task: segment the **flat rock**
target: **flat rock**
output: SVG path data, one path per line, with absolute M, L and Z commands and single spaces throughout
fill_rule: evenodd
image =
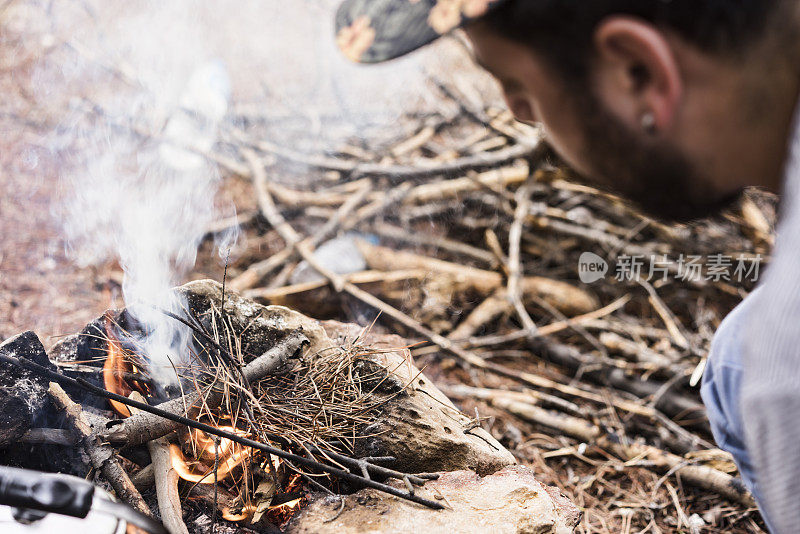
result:
M 508 466 L 495 474 L 482 477 L 471 471 L 444 472 L 438 480 L 427 482 L 421 492 L 424 496 L 440 501 L 447 509 L 434 510 L 370 489 L 364 489 L 352 495 L 325 497 L 312 503 L 293 518 L 285 531 L 294 534 L 360 534 L 379 533 L 383 534 L 424 532 L 428 534 L 479 533 L 506 534 L 572 534 L 581 518 L 580 510 L 556 489 L 544 485 L 536 479 L 531 469 L 525 466 Z
M 357 453 L 361 456 L 395 456 L 406 472 L 472 470 L 484 476 L 516 462 L 512 454 L 481 427 L 472 428 L 472 419 L 463 414 L 430 380 L 413 365 L 407 341 L 396 335 L 377 335 L 365 332 L 357 325 L 328 321 L 322 324 L 329 336 L 338 342 L 359 337 L 363 344 L 381 350 L 369 357 L 393 374 L 405 388 L 386 405 L 376 422 L 366 429 L 366 433 L 375 436 L 357 442 Z
M 255 356 L 263 354 L 275 343 L 296 329 L 301 328 L 310 342 L 309 351 L 313 353 L 330 348 L 332 343 L 319 322 L 283 306 L 265 306 L 243 297 L 237 293 L 228 289 L 225 293 L 225 315 L 236 331 L 243 332 L 241 337 L 242 351 L 245 355 Z M 191 281 L 175 290 L 186 299 L 189 307 L 207 327 L 207 312 L 211 303 L 219 310 L 222 305 L 222 284 L 212 280 Z

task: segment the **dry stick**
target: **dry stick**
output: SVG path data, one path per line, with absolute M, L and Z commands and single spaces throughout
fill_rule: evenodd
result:
M 625 201 L 620 197 L 602 190 L 586 185 L 557 178 L 548 183 L 553 188 L 574 193 L 584 194 L 596 198 L 601 198 L 607 200 L 613 207 L 618 209 L 620 214 L 626 218 L 629 216 L 635 219 L 646 221 L 649 226 L 670 241 L 682 241 L 686 239 L 688 234 L 684 233 L 688 229 L 667 225 L 651 219 L 633 207 L 630 203 Z
M 483 319 L 479 317 L 472 318 L 475 310 L 447 337 L 453 341 L 457 341 L 466 348 L 475 348 L 502 344 L 528 337 L 526 331 L 518 331 L 503 335 L 495 335 L 480 337 L 471 337 L 473 333 L 485 323 L 479 323 Z M 576 325 L 581 325 L 611 314 L 625 305 L 630 299 L 631 295 L 625 295 L 608 305 L 594 311 L 565 320 L 555 322 L 538 328 L 538 336 L 551 335 Z M 486 321 L 493 320 L 493 316 Z M 460 328 L 465 325 L 464 330 Z M 466 335 L 456 335 L 457 333 Z M 481 307 L 483 302 L 477 309 Z
M 559 411 L 581 418 L 586 416 L 585 410 L 572 403 L 561 398 L 530 389 L 520 392 L 515 391 L 490 389 L 473 387 L 459 384 L 460 385 L 440 386 L 443 392 L 449 396 L 459 398 L 475 398 L 490 401 L 500 397 L 511 400 L 532 404 L 549 406 Z M 691 445 L 699 445 L 708 449 L 713 449 L 714 445 L 687 431 L 659 413 L 656 421 L 660 421 L 686 444 L 691 444 L 689 447 L 682 446 L 683 450 L 687 452 L 695 450 Z M 674 444 L 678 444 L 677 440 L 671 440 Z M 635 420 L 630 421 L 635 424 Z
M 648 247 L 630 243 L 615 236 L 593 228 L 564 222 L 559 220 L 554 220 L 544 216 L 533 208 L 529 221 L 537 227 L 550 229 L 556 232 L 583 240 L 595 243 L 613 250 L 633 256 L 641 256 L 648 257 L 656 254 L 669 252 L 669 247 L 660 243 L 653 247 Z M 708 285 L 704 278 L 689 277 L 685 282 L 702 289 Z M 666 267 L 670 273 L 677 277 L 680 273 L 676 264 L 670 263 Z
M 415 204 L 423 204 L 450 199 L 457 199 L 461 195 L 478 190 L 482 188 L 505 187 L 523 182 L 530 177 L 530 169 L 528 163 L 522 163 L 507 167 L 494 169 L 480 173 L 474 177 L 467 176 L 459 178 L 445 180 L 438 182 L 421 184 L 412 189 L 404 201 L 404 205 Z
M 671 375 L 684 375 L 686 370 L 674 360 L 645 346 L 612 332 L 602 332 L 599 337 L 599 340 L 607 349 L 623 355 L 635 361 L 652 366 L 653 370 L 658 371 L 667 371 Z
M 170 534 L 188 534 L 188 529 L 183 521 L 180 497 L 178 490 L 178 474 L 173 467 L 170 455 L 169 443 L 165 437 L 148 442 L 147 446 L 150 453 L 154 474 L 158 504 L 163 524 Z
M 258 262 L 252 265 L 240 275 L 230 281 L 230 287 L 236 291 L 242 291 L 256 286 L 262 278 L 291 259 L 294 252 L 292 247 L 288 246 L 265 260 Z
M 503 250 L 498 237 L 492 228 L 487 228 L 484 233 L 485 241 L 496 261 L 500 263 L 504 269 L 507 269 L 507 258 Z M 507 271 L 505 275 L 508 275 Z
M 131 479 L 134 485 L 138 490 L 143 491 L 153 486 L 155 482 L 155 477 L 153 464 L 151 463 L 141 469 L 131 477 Z
M 645 256 L 668 252 L 668 250 L 658 249 L 654 247 L 647 247 L 630 243 L 620 238 L 597 229 L 548 218 L 543 212 L 546 207 L 532 207 L 529 222 L 533 225 L 542 228 L 547 228 L 559 233 L 578 238 L 585 241 L 591 241 L 612 250 L 624 251 L 632 256 L 638 255 Z M 677 266 L 673 269 L 677 272 Z
M 497 272 L 480 269 L 405 251 L 399 251 L 358 241 L 357 245 L 370 268 L 388 271 L 400 269 L 420 269 L 452 275 L 458 282 L 469 286 L 480 294 L 489 294 L 503 285 L 503 276 Z M 523 299 L 531 295 L 538 295 L 565 314 L 581 314 L 596 309 L 598 305 L 597 299 L 590 293 L 565 282 L 539 276 L 528 276 L 521 279 L 520 285 Z
M 662 392 L 664 384 L 646 381 L 627 376 L 623 370 L 602 366 L 591 370 L 584 370 L 583 378 L 599 384 L 604 387 L 610 386 L 630 393 L 642 399 L 653 396 L 661 392 L 662 394 L 654 406 L 650 416 L 658 418 L 660 410 L 672 416 L 705 413 L 702 405 L 675 391 Z M 529 341 L 530 348 L 539 354 L 543 359 L 548 360 L 575 373 L 583 369 L 587 364 L 600 363 L 596 359 L 581 352 L 572 346 L 555 341 L 536 338 Z
M 259 208 L 266 219 L 270 224 L 286 242 L 287 247 L 291 247 L 300 241 L 301 237 L 288 223 L 277 208 L 267 186 L 267 176 L 263 164 L 252 150 L 243 150 L 242 152 L 252 169 L 253 175 L 253 181 L 255 186 Z
M 679 324 L 677 319 L 658 295 L 654 288 L 649 282 L 642 280 L 637 280 L 648 293 L 649 297 L 649 301 L 655 310 L 662 319 L 674 343 L 678 346 L 684 349 L 691 348 L 688 340 Z
M 182 425 L 202 431 L 208 434 L 225 438 L 241 445 L 273 455 L 309 468 L 320 470 L 352 483 L 371 488 L 435 509 L 443 509 L 441 504 L 375 481 L 323 463 L 220 429 L 214 426 L 190 419 L 108 391 L 84 380 L 67 377 L 27 359 L 0 354 L 0 361 L 16 367 L 29 370 L 54 382 L 66 384 L 82 389 L 103 398 L 121 403 L 178 423 Z M 359 465 L 360 461 L 353 459 L 352 463 Z
M 258 216 L 258 210 L 247 210 L 226 218 L 217 220 L 209 224 L 205 229 L 205 236 L 211 236 L 254 223 Z
M 358 209 L 353 217 L 341 227 L 344 230 L 350 230 L 356 227 L 360 223 L 380 214 L 385 214 L 390 207 L 406 198 L 410 193 L 412 189 L 412 185 L 409 181 L 395 187 L 388 192 L 382 191 L 368 204 Z
M 598 340 L 579 325 L 572 325 L 571 328 L 580 335 L 600 352 L 600 361 L 604 361 L 609 364 L 615 365 L 615 362 L 608 357 L 607 350 Z M 564 321 L 569 320 L 566 316 L 545 301 L 541 299 L 534 298 L 535 303 L 558 319 Z M 529 338 L 530 340 L 534 340 L 534 338 Z
M 285 220 L 277 209 L 267 187 L 267 175 L 263 164 L 257 157 L 253 151 L 244 151 L 244 156 L 252 167 L 253 179 L 258 195 L 259 205 L 263 215 L 284 240 L 288 247 L 292 247 L 305 261 L 321 274 L 327 270 L 316 258 L 308 240 L 302 240 L 300 236 Z M 337 292 L 341 292 L 344 282 L 340 276 L 330 277 L 326 276 L 333 285 Z
M 482 337 L 472 337 L 481 327 L 498 317 L 513 310 L 506 296 L 506 288 L 500 288 L 478 305 L 447 337 L 452 340 L 467 348 L 473 348 L 504 344 L 528 337 L 527 331 L 522 330 L 503 335 L 493 335 Z M 604 307 L 569 319 L 558 321 L 539 327 L 536 334 L 540 337 L 550 335 L 566 329 L 581 325 L 612 313 L 626 304 L 630 299 L 630 295 L 626 295 Z
M 530 337 L 536 335 L 537 327 L 525 308 L 522 299 L 520 283 L 522 275 L 521 270 L 520 250 L 522 233 L 525 218 L 529 210 L 531 203 L 530 197 L 531 191 L 531 186 L 529 182 L 519 188 L 515 195 L 516 205 L 515 216 L 509 232 L 509 251 L 508 260 L 509 272 L 507 284 L 508 296 L 524 328 Z
M 404 242 L 420 245 L 427 245 L 456 254 L 460 254 L 485 263 L 494 268 L 498 262 L 494 255 L 490 252 L 461 242 L 437 236 L 432 236 L 422 233 L 413 234 L 397 226 L 382 222 L 374 225 L 371 229 L 378 235 Z
M 180 496 L 178 490 L 178 483 L 179 477 L 172 465 L 169 444 L 167 438 L 163 437 L 146 443 L 151 458 L 150 471 L 153 473 L 159 510 L 163 525 L 170 534 L 188 534 L 188 530 L 183 520 Z M 129 397 L 140 402 L 145 402 L 144 397 L 138 392 L 134 391 Z M 129 411 L 134 415 L 141 412 L 132 406 Z
M 510 312 L 513 308 L 507 297 L 507 288 L 498 288 L 471 311 L 467 317 L 459 323 L 457 327 L 448 334 L 448 339 L 455 341 L 460 341 L 469 338 L 482 327 L 505 313 Z M 525 338 L 529 336 L 528 330 L 522 332 Z
M 454 398 L 466 398 L 484 400 L 489 400 L 499 395 L 511 399 L 538 405 L 548 405 L 560 410 L 579 417 L 583 416 L 583 409 L 578 405 L 559 397 L 528 388 L 523 391 L 499 390 L 469 386 L 462 384 L 447 385 L 443 384 L 437 384 L 440 389 L 449 397 Z
M 587 329 L 601 331 L 609 331 L 624 335 L 644 338 L 658 341 L 664 339 L 669 339 L 669 333 L 663 329 L 612 319 L 591 319 L 582 322 L 582 326 Z
M 638 459 L 650 461 L 658 468 L 664 471 L 672 471 L 682 479 L 697 487 L 715 492 L 729 500 L 751 508 L 756 508 L 755 502 L 741 480 L 711 467 L 696 465 L 686 465 L 686 459 L 649 445 L 635 443 L 631 444 L 622 444 L 617 437 L 609 435 L 599 427 L 581 419 L 548 411 L 528 403 L 497 396 L 488 400 L 494 406 L 528 421 L 555 429 L 587 443 L 594 443 L 599 447 L 610 451 L 627 461 Z
M 244 291 L 243 295 L 248 298 L 255 299 L 262 299 L 270 303 L 290 306 L 291 297 L 297 297 L 303 294 L 324 288 L 330 285 L 324 279 L 275 288 L 261 288 Z M 430 272 L 422 270 L 403 270 L 401 271 L 362 271 L 343 275 L 344 279 L 354 284 L 368 284 L 381 283 L 385 285 L 401 282 L 418 281 L 430 278 Z
M 463 194 L 484 189 L 495 190 L 524 182 L 530 176 L 529 165 L 524 161 L 519 161 L 509 166 L 491 169 L 474 175 L 421 184 L 409 189 L 406 194 L 396 190 L 409 188 L 408 182 L 399 185 L 391 192 L 379 191 L 368 196 L 371 201 L 377 201 L 385 197 L 401 193 L 401 199 L 406 206 L 459 198 Z M 314 206 L 319 207 L 339 206 L 348 199 L 346 194 L 293 190 L 269 181 L 267 187 L 276 200 L 288 206 L 297 208 Z M 253 174 L 249 167 L 244 167 L 238 164 L 226 168 L 240 176 L 252 179 Z
M 405 183 L 395 188 L 387 194 L 382 192 L 379 196 L 369 204 L 357 210 L 353 217 L 348 217 L 351 210 L 348 202 L 358 203 L 360 195 L 346 199 L 337 212 L 329 219 L 329 223 L 346 219 L 340 225 L 341 230 L 346 231 L 353 229 L 361 222 L 386 211 L 388 207 L 400 201 L 407 195 L 411 188 L 411 183 Z M 295 252 L 292 247 L 286 247 L 281 251 L 260 262 L 251 265 L 237 280 L 236 290 L 243 291 L 255 286 L 265 276 L 280 265 L 293 259 Z M 283 271 L 271 280 L 267 289 L 274 289 L 283 286 L 290 273 L 292 266 L 287 264 Z M 327 234 L 335 232 L 335 227 L 328 231 L 324 228 L 311 238 L 310 245 L 314 247 L 318 246 Z
M 81 407 L 71 399 L 58 383 L 50 382 L 48 393 L 56 406 L 65 412 L 66 418 L 80 435 L 85 450 L 91 461 L 94 468 L 99 470 L 110 484 L 119 498 L 132 506 L 140 512 L 152 517 L 151 512 L 141 495 L 132 482 L 116 457 L 116 452 L 109 446 L 101 444 L 99 439 L 94 434 L 90 425 L 83 415 Z
M 538 142 L 530 144 L 517 144 L 508 148 L 489 153 L 464 157 L 451 161 L 444 162 L 436 161 L 420 161 L 414 165 L 387 165 L 375 163 L 350 162 L 342 160 L 308 155 L 264 141 L 252 143 L 240 132 L 236 135 L 242 141 L 253 147 L 282 159 L 301 163 L 314 167 L 335 170 L 357 177 L 365 176 L 384 177 L 398 182 L 407 179 L 459 173 L 471 169 L 496 167 L 518 159 L 538 157 L 545 150 L 544 143 Z
M 231 281 L 230 285 L 234 290 L 241 291 L 255 286 L 264 276 L 283 263 L 290 261 L 295 252 L 294 247 L 298 242 L 289 239 L 299 240 L 299 237 L 288 224 L 277 209 L 267 186 L 266 174 L 261 163 L 253 152 L 248 150 L 243 153 L 253 169 L 253 177 L 258 196 L 259 206 L 267 219 L 286 242 L 286 246 L 283 250 L 272 256 L 268 260 L 251 265 L 246 271 Z M 344 221 L 363 201 L 371 190 L 371 182 L 365 182 L 363 186 L 353 195 L 349 197 L 319 231 L 312 237 L 305 240 L 303 246 L 311 250 L 335 232 Z
M 383 198 L 399 195 L 397 200 L 402 200 L 404 205 L 423 204 L 434 201 L 457 198 L 463 194 L 483 188 L 495 189 L 521 183 L 529 177 L 529 165 L 522 160 L 509 166 L 491 169 L 477 174 L 474 178 L 464 177 L 423 184 L 411 187 L 409 181 L 401 184 L 389 192 L 381 191 L 372 193 L 367 197 L 374 202 L 380 202 Z M 347 200 L 348 194 L 300 190 L 294 190 L 270 181 L 266 184 L 270 194 L 281 203 L 295 208 L 312 206 L 323 207 L 339 206 Z M 223 159 L 213 154 L 203 154 L 208 158 L 222 166 L 231 172 L 244 178 L 253 179 L 253 172 L 251 167 L 232 160 Z M 366 206 L 358 211 L 358 217 L 365 217 L 363 211 L 370 208 Z
M 409 153 L 421 147 L 431 139 L 435 135 L 438 126 L 442 122 L 437 120 L 434 124 L 431 124 L 432 121 L 427 121 L 420 130 L 410 137 L 397 144 L 389 150 L 390 152 L 395 158 Z
M 503 136 L 507 137 L 523 144 L 531 141 L 522 138 L 521 132 L 517 131 L 500 121 L 492 120 L 485 116 L 483 110 L 475 109 L 458 96 L 445 84 L 439 80 L 433 79 L 432 81 L 443 94 L 457 104 L 463 113 L 469 117 L 474 121 L 486 127 L 495 131 Z

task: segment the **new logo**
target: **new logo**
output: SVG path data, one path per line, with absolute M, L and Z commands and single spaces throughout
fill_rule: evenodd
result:
M 583 252 L 579 258 L 578 267 L 578 271 L 579 279 L 584 283 L 591 284 L 605 277 L 609 269 L 608 263 L 602 258 L 596 254 L 591 252 Z

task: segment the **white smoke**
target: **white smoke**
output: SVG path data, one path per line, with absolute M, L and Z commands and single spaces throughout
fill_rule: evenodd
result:
M 443 103 L 426 79 L 425 71 L 440 74 L 467 66 L 463 50 L 447 42 L 383 66 L 356 66 L 347 62 L 334 46 L 333 15 L 340 0 L 135 0 L 123 2 L 89 0 L 42 3 L 37 0 L 18 0 L 14 7 L 35 9 L 28 21 L 45 21 L 37 38 L 46 49 L 31 81 L 41 109 L 58 109 L 58 123 L 46 142 L 61 166 L 59 216 L 72 258 L 82 267 L 116 259 L 124 271 L 124 303 L 151 334 L 144 340 L 153 364 L 170 369 L 167 355 L 177 364 L 188 337 L 187 329 L 154 308 L 178 309 L 182 304 L 171 301 L 169 289 L 182 282 L 195 262 L 198 246 L 209 223 L 235 214 L 230 204 L 222 211 L 214 203 L 220 180 L 218 168 L 196 152 L 214 148 L 222 122 L 238 116 L 235 127 L 242 127 L 249 109 L 259 121 L 261 135 L 273 142 L 298 149 L 317 150 L 337 147 L 354 135 L 370 142 L 382 130 L 387 137 L 397 136 L 396 118 L 409 111 L 441 110 Z M 220 258 L 228 257 L 238 235 L 236 231 L 215 238 Z
M 193 18 L 192 2 L 173 0 L 166 2 L 139 2 L 106 21 L 104 32 L 88 34 L 89 42 L 76 41 L 82 53 L 59 70 L 61 88 L 80 86 L 83 79 L 90 79 L 105 91 L 90 93 L 92 100 L 79 101 L 74 113 L 83 113 L 78 123 L 58 131 L 54 140 L 63 142 L 66 150 L 76 151 L 80 161 L 61 178 L 66 194 L 63 204 L 64 230 L 76 261 L 85 266 L 107 259 L 117 259 L 124 272 L 123 295 L 129 311 L 147 333 L 139 341 L 150 359 L 152 372 L 164 381 L 172 374 L 171 363 L 180 364 L 189 340 L 189 329 L 163 314 L 162 309 L 183 315 L 185 304 L 177 301 L 172 289 L 195 264 L 197 249 L 210 222 L 217 216 L 214 202 L 220 178 L 217 168 L 199 153 L 211 150 L 217 140 L 218 128 L 228 109 L 231 90 L 226 67 L 207 50 L 202 30 Z

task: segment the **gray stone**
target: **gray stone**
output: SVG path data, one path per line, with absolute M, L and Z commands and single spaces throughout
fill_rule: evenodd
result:
M 471 471 L 444 472 L 438 480 L 427 482 L 419 494 L 437 500 L 446 507 L 442 510 L 434 510 L 370 489 L 364 489 L 352 495 L 326 497 L 313 502 L 294 517 L 286 529 L 290 534 L 394 534 L 423 532 L 427 534 L 479 533 L 506 534 L 572 534 L 581 518 L 580 510 L 555 488 L 545 486 L 537 480 L 529 467 L 517 465 L 507 467 L 497 473 L 482 477 Z

